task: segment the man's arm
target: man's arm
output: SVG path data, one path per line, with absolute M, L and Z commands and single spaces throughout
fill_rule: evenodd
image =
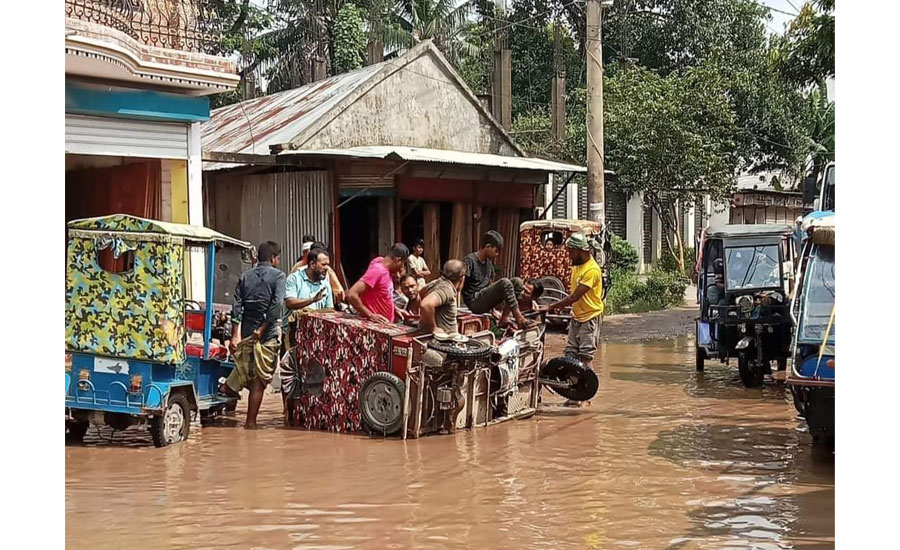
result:
M 421 332 L 429 333 L 433 333 L 436 325 L 435 322 L 435 316 L 436 308 L 443 304 L 440 297 L 435 293 L 430 293 L 421 301 L 420 308 L 419 328 Z
M 585 293 L 589 291 L 592 288 L 584 283 L 580 283 L 576 288 L 575 292 L 563 299 L 555 303 L 545 307 L 546 312 L 564 308 L 573 304 L 583 297 Z
M 367 285 L 363 280 L 359 280 L 347 291 L 346 296 L 347 301 L 363 318 L 385 324 L 390 323 L 384 316 L 371 312 L 363 303 L 361 299 L 361 294 L 366 291 Z
M 276 277 L 273 283 L 273 297 L 267 309 L 265 321 L 254 332 L 258 339 L 262 339 L 269 327 L 276 326 L 280 326 L 282 319 L 283 307 L 285 300 L 285 289 L 286 277 L 283 272 L 279 272 Z
M 312 297 L 308 299 L 292 298 L 285 298 L 284 303 L 287 308 L 293 310 L 302 309 L 319 301 L 326 297 L 326 290 L 322 288 Z M 324 307 L 334 307 L 331 305 L 327 305 Z
M 243 296 L 242 279 L 239 279 L 235 289 L 234 296 L 232 314 L 232 335 L 231 342 L 232 348 L 238 344 L 241 340 L 241 323 L 243 311 Z

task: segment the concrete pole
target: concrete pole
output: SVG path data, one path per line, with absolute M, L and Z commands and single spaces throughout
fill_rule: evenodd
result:
M 554 72 L 551 95 L 551 125 L 553 138 L 561 142 L 565 142 L 566 132 L 566 124 L 565 120 L 566 116 L 565 107 L 566 98 L 565 85 L 566 81 L 565 66 L 562 59 L 561 44 L 561 28 L 558 21 L 554 21 L 553 33 L 554 39 L 554 56 L 553 60 Z
M 601 30 L 601 16 L 602 4 L 611 4 L 610 0 L 586 0 L 586 33 L 587 93 L 587 156 L 588 216 L 590 220 L 605 223 L 604 143 L 603 136 L 603 76 Z

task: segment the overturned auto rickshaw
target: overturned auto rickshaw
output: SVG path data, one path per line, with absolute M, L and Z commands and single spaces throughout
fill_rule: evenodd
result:
M 768 224 L 710 226 L 704 234 L 698 278 L 698 298 L 700 314 L 696 324 L 696 369 L 703 372 L 705 359 L 716 358 L 726 364 L 736 356 L 740 379 L 746 387 L 760 387 L 766 374 L 771 374 L 771 363 L 775 362 L 779 371 L 785 370 L 790 352 L 792 322 L 788 302 L 793 272 L 794 252 L 791 229 L 788 225 Z
M 520 226 L 520 248 L 519 252 L 520 274 L 523 279 L 533 279 L 542 283 L 545 292 L 537 299 L 538 305 L 548 305 L 556 302 L 568 295 L 572 268 L 564 242 L 574 233 L 580 233 L 600 245 L 600 249 L 594 251 L 595 258 L 603 270 L 603 285 L 604 299 L 609 286 L 608 272 L 605 268 L 606 261 L 611 255 L 610 244 L 600 223 L 586 220 L 552 219 L 523 222 Z M 571 318 L 571 307 L 549 315 L 545 317 L 550 324 L 567 323 Z
M 346 433 L 363 432 L 381 436 L 397 435 L 404 439 L 479 427 L 533 415 L 537 410 L 542 383 L 563 396 L 578 400 L 589 400 L 597 392 L 597 376 L 588 366 L 561 358 L 543 363 L 544 324 L 520 330 L 512 327 L 498 339 L 490 329 L 490 315 L 463 314 L 457 319 L 461 337 L 444 342 L 420 333 L 412 326 L 374 323 L 351 314 L 331 311 L 316 311 L 304 314 L 298 321 L 297 340 L 303 343 L 282 361 L 281 376 L 287 426 Z
M 833 213 L 827 217 L 812 220 L 807 226 L 800 255 L 796 292 L 792 300 L 791 311 L 796 326 L 792 345 L 793 363 L 787 379 L 797 411 L 806 421 L 815 444 L 833 444 L 835 429 L 835 373 L 834 368 L 835 348 L 835 218 Z
M 120 214 L 79 220 L 68 222 L 65 322 L 66 438 L 74 442 L 82 440 L 90 424 L 107 425 L 121 431 L 134 424 L 148 424 L 154 445 L 160 447 L 188 439 L 192 415 L 217 415 L 235 407 L 236 400 L 216 395 L 220 380 L 234 369 L 225 343 L 230 337 L 229 306 L 213 304 L 214 286 L 227 270 L 224 263 L 217 264 L 217 256 L 236 255 L 248 263 L 254 250 L 250 244 L 203 227 L 163 222 Z M 187 271 L 205 275 L 205 302 L 186 300 Z

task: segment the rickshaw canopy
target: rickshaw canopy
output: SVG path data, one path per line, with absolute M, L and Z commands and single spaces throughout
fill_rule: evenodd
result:
M 793 231 L 790 226 L 781 224 L 726 224 L 728 225 L 710 226 L 706 232 L 706 238 L 711 239 L 747 238 L 766 237 L 777 237 L 781 238 L 791 236 Z
M 810 220 L 805 229 L 814 244 L 829 245 L 834 246 L 835 242 L 835 218 L 833 214 L 829 216 Z
M 524 222 L 520 225 L 520 232 L 532 230 L 563 230 L 573 232 L 586 232 L 591 234 L 595 234 L 600 232 L 602 228 L 602 224 L 593 221 L 583 220 L 561 219 L 551 219 L 549 220 L 536 220 Z
M 71 234 L 87 233 L 118 234 L 127 234 L 138 241 L 142 236 L 148 240 L 168 240 L 164 237 L 169 237 L 193 243 L 209 243 L 214 242 L 218 245 L 231 245 L 244 249 L 253 249 L 251 243 L 228 236 L 203 226 L 199 226 L 152 220 L 124 214 L 114 214 L 114 215 L 74 220 L 67 224 Z

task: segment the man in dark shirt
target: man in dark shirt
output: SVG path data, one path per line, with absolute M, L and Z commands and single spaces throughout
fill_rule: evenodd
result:
M 220 392 L 236 398 L 244 388 L 249 389 L 248 407 L 245 428 L 251 429 L 256 428 L 256 420 L 263 398 L 265 387 L 271 380 L 277 363 L 279 346 L 279 330 L 282 317 L 286 276 L 279 268 L 281 248 L 276 242 L 268 241 L 260 245 L 258 253 L 259 263 L 243 274 L 236 287 L 232 316 L 233 325 L 231 347 L 236 367 L 220 387 Z
M 488 313 L 494 308 L 500 305 L 506 306 L 513 315 L 517 324 L 521 326 L 527 326 L 531 324 L 521 313 L 513 284 L 509 278 L 502 278 L 491 285 L 495 272 L 493 261 L 499 254 L 503 246 L 503 238 L 496 230 L 490 230 L 483 236 L 481 248 L 476 252 L 471 253 L 464 258 L 466 269 L 466 277 L 462 292 L 463 301 L 472 312 L 478 314 Z

